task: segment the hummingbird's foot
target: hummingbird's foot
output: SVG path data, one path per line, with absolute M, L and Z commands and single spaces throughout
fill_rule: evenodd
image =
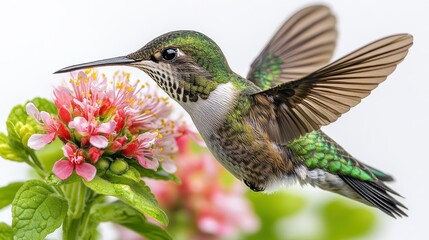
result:
M 256 192 L 260 192 L 265 190 L 265 188 L 264 187 L 260 187 L 255 184 L 250 182 L 246 180 L 243 180 L 243 181 L 252 191 Z

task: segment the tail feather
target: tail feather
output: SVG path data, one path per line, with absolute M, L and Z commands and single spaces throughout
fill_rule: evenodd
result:
M 407 209 L 404 205 L 391 196 L 389 193 L 400 196 L 400 195 L 385 185 L 381 181 L 373 182 L 367 181 L 363 181 L 347 176 L 339 176 L 345 182 L 355 191 L 363 198 L 369 203 L 375 207 L 379 208 L 380 210 L 394 218 L 398 217 L 409 216 L 400 208 Z
M 359 163 L 365 166 L 365 167 L 369 169 L 371 173 L 375 175 L 379 180 L 389 182 L 394 181 L 394 178 L 392 176 L 385 173 L 373 167 L 367 165 L 368 164 Z

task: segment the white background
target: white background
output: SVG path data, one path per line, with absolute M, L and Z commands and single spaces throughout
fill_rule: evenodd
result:
M 51 97 L 52 86 L 58 84 L 67 75 L 51 75 L 55 70 L 73 64 L 128 54 L 136 50 L 155 37 L 168 31 L 186 29 L 201 31 L 215 40 L 223 50 L 231 66 L 236 72 L 245 76 L 252 61 L 283 21 L 295 11 L 314 2 L 312 1 L 204 1 L 142 1 L 75 1 L 41 0 L 35 1 L 1 0 L 0 8 L 0 131 L 6 131 L 4 123 L 11 108 L 36 96 Z M 381 217 L 382 225 L 376 234 L 375 239 L 422 239 L 427 231 L 428 199 L 427 171 L 429 167 L 428 149 L 429 98 L 427 93 L 429 85 L 428 73 L 429 17 L 429 5 L 424 1 L 323 1 L 332 8 L 338 19 L 339 35 L 335 59 L 372 41 L 390 34 L 405 32 L 415 35 L 415 43 L 406 59 L 389 78 L 366 99 L 339 120 L 324 129 L 331 136 L 362 161 L 393 174 L 397 181 L 391 186 L 407 198 L 402 201 L 409 207 L 409 218 L 395 220 L 388 217 Z M 0 186 L 15 180 L 25 179 L 27 171 L 23 164 L 0 161 Z M 304 192 L 323 198 L 330 194 L 307 187 Z M 6 211 L 1 211 L 0 220 L 9 222 L 10 214 Z M 149 79 L 142 73 L 128 69 L 136 78 Z

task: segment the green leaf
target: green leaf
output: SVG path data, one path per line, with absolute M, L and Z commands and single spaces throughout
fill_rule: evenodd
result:
M 11 227 L 5 223 L 0 223 L 0 240 L 8 240 L 12 239 L 13 235 L 13 232 Z
M 277 224 L 283 219 L 287 217 L 291 217 L 296 214 L 303 210 L 306 204 L 305 198 L 298 195 L 279 191 L 269 195 L 248 191 L 246 194 L 248 198 L 251 202 L 253 206 L 255 213 L 260 219 L 261 223 L 261 227 L 259 231 L 253 234 L 246 236 L 246 239 L 250 240 L 267 239 L 283 239 L 277 234 L 276 228 Z
M 110 182 L 119 183 L 130 184 L 134 182 L 140 182 L 141 180 L 141 176 L 138 170 L 137 170 L 133 167 L 129 166 L 129 168 L 126 172 L 121 175 L 116 174 L 109 170 L 106 173 L 106 175 Z
M 27 143 L 30 136 L 38 131 L 38 127 L 37 123 L 32 116 L 29 116 L 26 112 L 26 104 L 29 102 L 33 102 L 37 108 L 41 111 L 46 111 L 50 113 L 56 114 L 57 112 L 55 105 L 51 101 L 41 98 L 36 98 L 30 101 L 29 101 L 23 105 L 16 105 L 11 111 L 6 122 L 8 134 L 8 143 L 11 148 L 18 152 L 25 150 L 29 150 Z
M 81 180 L 81 178 L 82 177 L 78 176 L 74 171 L 71 176 L 68 178 L 64 180 L 63 180 L 59 178 L 53 173 L 50 174 L 44 179 L 48 185 L 52 186 L 56 186 L 65 184 L 69 184 L 74 183 Z
M 258 216 L 269 219 L 273 221 L 276 221 L 283 218 L 287 216 L 292 216 L 300 212 L 306 205 L 306 201 L 304 197 L 298 195 L 280 191 L 272 194 L 263 194 L 251 191 L 248 191 L 246 194 L 253 206 Z
M 324 228 L 326 233 L 325 239 L 336 240 L 345 239 L 349 239 L 366 236 L 368 234 L 374 229 L 376 221 L 376 216 L 367 206 L 360 204 L 338 199 L 327 202 L 321 209 L 321 219 L 325 226 Z
M 135 184 L 113 183 L 100 177 L 96 176 L 93 180 L 89 182 L 83 181 L 85 185 L 97 193 L 105 195 L 114 196 L 118 198 L 124 202 L 134 207 L 142 213 L 150 216 L 162 224 L 167 225 L 168 221 L 167 215 L 160 209 L 154 200 L 153 194 L 151 193 L 149 188 L 145 185 L 143 181 Z
M 146 184 L 144 181 L 140 180 L 139 182 L 135 182 L 131 185 L 130 186 L 133 190 L 133 191 L 142 196 L 153 204 L 153 205 L 158 206 L 158 202 L 151 190 Z
M 136 193 L 142 196 L 146 199 L 150 201 L 153 205 L 158 206 L 158 203 L 155 197 L 152 193 L 150 188 L 146 185 L 144 181 L 142 181 L 140 176 L 138 173 L 138 171 L 131 167 L 130 168 L 131 171 L 129 171 L 125 174 L 121 176 L 116 175 L 108 171 L 106 175 L 108 181 L 115 184 L 124 184 L 130 186 L 131 189 Z M 131 170 L 134 169 L 135 171 Z
M 163 170 L 158 170 L 156 171 L 148 169 L 143 168 L 140 166 L 138 167 L 134 166 L 140 173 L 142 177 L 144 177 L 159 180 L 169 181 L 173 181 L 179 184 L 181 183 L 181 180 L 175 175 L 167 172 Z
M 22 182 L 16 182 L 0 188 L 0 209 L 1 209 L 11 204 L 16 194 L 19 189 L 24 183 Z
M 60 227 L 66 215 L 68 208 L 67 200 L 57 195 L 49 185 L 39 180 L 29 180 L 18 191 L 12 203 L 12 227 L 14 234 L 14 239 L 43 239 L 50 233 Z
M 149 239 L 156 240 L 165 240 L 172 239 L 170 235 L 161 227 L 147 221 L 146 217 L 134 208 L 120 201 L 116 201 L 107 205 L 101 205 L 95 206 L 91 211 L 91 221 L 104 222 L 111 221 L 121 225 L 130 229 Z
M 14 161 L 18 162 L 22 162 L 26 160 L 27 157 L 26 154 L 21 151 L 17 151 L 10 146 L 8 142 L 9 141 L 7 136 L 3 133 L 0 133 L 0 157 L 1 157 L 5 159 Z

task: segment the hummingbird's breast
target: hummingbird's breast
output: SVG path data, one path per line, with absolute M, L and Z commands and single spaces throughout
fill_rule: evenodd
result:
M 250 102 L 248 98 L 245 94 L 241 94 L 236 97 L 234 104 L 223 118 L 223 122 L 209 131 L 200 123 L 196 121 L 197 128 L 202 130 L 201 133 L 210 150 L 220 163 L 239 179 L 244 181 L 252 190 L 259 191 L 265 190 L 270 186 L 279 183 L 284 183 L 288 175 L 294 173 L 294 167 L 286 148 L 272 142 L 265 133 L 252 124 L 246 116 Z

